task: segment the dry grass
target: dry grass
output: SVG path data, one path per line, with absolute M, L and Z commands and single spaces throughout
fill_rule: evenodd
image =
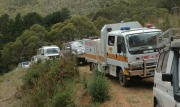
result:
M 19 90 L 22 85 L 23 85 L 22 81 L 22 77 L 24 76 L 26 72 L 24 70 L 20 69 L 17 69 L 13 71 L 3 75 L 3 76 L 0 77 L 1 82 L 0 83 L 0 107 L 13 107 L 17 105 L 17 107 L 19 103 L 20 105 L 20 100 L 21 96 L 19 94 Z

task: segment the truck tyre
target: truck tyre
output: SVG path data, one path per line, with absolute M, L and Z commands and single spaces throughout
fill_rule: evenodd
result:
M 162 107 L 158 99 L 154 98 L 154 107 Z
M 128 85 L 128 81 L 125 76 L 123 72 L 123 70 L 120 70 L 118 75 L 119 81 L 121 86 L 126 87 Z
M 92 63 L 92 71 L 97 70 L 98 67 L 96 63 Z
M 93 69 L 93 64 L 92 61 L 89 65 L 90 69 L 91 72 Z

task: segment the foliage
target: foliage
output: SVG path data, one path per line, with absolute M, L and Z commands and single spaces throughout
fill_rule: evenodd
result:
M 108 19 L 101 16 L 97 18 L 94 22 L 95 25 L 99 31 L 100 31 L 105 24 L 110 24 L 114 22 L 112 20 L 108 20 Z
M 74 81 L 78 76 L 78 71 L 77 66 L 73 63 L 75 63 L 73 59 L 74 58 L 69 58 L 65 59 L 59 59 L 51 61 L 46 61 L 45 63 L 41 63 L 33 65 L 30 69 L 27 70 L 27 73 L 24 78 L 24 85 L 22 88 L 23 92 L 22 92 L 24 96 L 23 97 L 23 106 L 32 107 L 57 107 L 61 106 L 66 107 L 70 107 L 75 106 L 74 99 L 74 94 L 72 89 L 69 85 L 73 83 L 73 79 Z
M 33 13 L 29 13 L 23 17 L 23 21 L 25 29 L 27 29 L 33 25 L 36 24 L 41 24 L 43 20 L 42 16 L 35 12 L 31 12 Z
M 16 65 L 17 65 L 17 63 L 22 61 L 25 60 L 30 60 L 33 55 L 36 54 L 36 49 L 37 49 L 41 46 L 45 45 L 46 44 L 45 40 L 47 33 L 47 32 L 44 27 L 43 27 L 39 25 L 35 24 L 30 29 L 23 32 L 21 36 L 17 38 L 15 42 L 11 42 L 3 46 L 3 48 L 1 52 L 2 54 L 3 65 L 8 68 L 9 68 L 9 66 L 13 64 Z
M 145 5 L 146 1 L 142 2 L 138 1 L 130 2 L 121 1 L 119 4 L 110 6 L 104 9 L 102 9 L 95 14 L 93 19 L 95 20 L 96 19 L 100 16 L 101 16 L 110 20 L 114 20 L 115 22 L 128 21 L 138 21 L 142 24 L 144 25 L 145 23 L 150 21 L 155 18 L 157 19 L 163 17 L 167 16 L 168 14 L 168 13 L 167 9 L 163 8 L 156 7 L 156 5 L 152 4 L 152 5 L 148 3 L 146 4 Z M 148 5 L 150 6 L 147 6 Z
M 70 41 L 77 39 L 82 39 L 85 35 L 92 36 L 96 35 L 97 34 L 97 30 L 94 24 L 91 20 L 86 17 L 82 16 L 84 17 L 79 16 L 76 16 L 72 17 L 64 22 L 65 23 L 60 22 L 56 24 L 54 24 L 51 28 L 50 33 L 49 31 L 48 36 L 49 40 L 53 42 L 53 40 L 55 44 L 57 40 L 61 45 L 63 42 Z
M 103 102 L 109 98 L 109 89 L 110 85 L 109 87 L 109 82 L 107 78 L 106 78 L 104 74 L 99 73 L 98 71 L 94 71 L 93 74 L 92 79 L 88 87 L 88 90 L 90 95 L 93 102 Z
M 64 8 L 60 11 L 54 12 L 51 14 L 47 15 L 44 19 L 44 26 L 46 27 L 50 27 L 54 24 L 55 24 L 59 22 L 64 22 L 65 20 L 70 18 L 70 11 L 66 8 Z
M 60 92 L 56 93 L 54 97 L 53 98 L 54 103 L 53 101 L 53 107 L 75 107 L 75 106 L 72 94 L 70 94 L 72 93 L 66 90 L 64 92 Z

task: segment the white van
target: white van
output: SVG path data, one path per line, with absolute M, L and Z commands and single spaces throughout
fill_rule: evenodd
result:
M 154 78 L 154 85 L 153 89 L 154 103 L 154 107 L 180 107 L 180 28 L 172 29 L 170 29 L 163 34 L 158 40 L 158 48 L 160 48 L 160 54 L 157 67 Z

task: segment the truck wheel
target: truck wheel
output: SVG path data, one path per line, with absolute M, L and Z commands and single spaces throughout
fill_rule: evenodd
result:
M 154 107 L 162 107 L 158 99 L 154 98 Z
M 93 64 L 92 61 L 89 65 L 90 69 L 91 72 L 93 69 Z
M 128 85 L 128 81 L 125 76 L 122 70 L 120 70 L 118 75 L 119 81 L 121 86 L 126 87 Z
M 92 63 L 92 71 L 97 70 L 98 67 L 96 63 Z

